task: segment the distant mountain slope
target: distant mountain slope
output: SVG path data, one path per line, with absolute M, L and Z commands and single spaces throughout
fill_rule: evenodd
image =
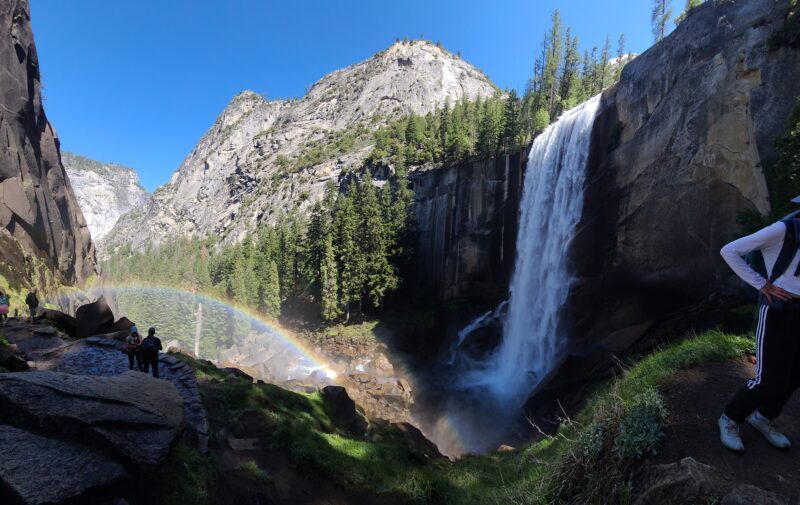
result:
M 321 194 L 325 181 L 337 176 L 343 169 L 360 165 L 370 151 L 371 131 L 409 113 L 424 114 L 465 97 L 472 99 L 491 96 L 498 91 L 485 75 L 470 64 L 428 41 L 397 42 L 365 61 L 331 73 L 312 86 L 305 97 L 299 100 L 269 101 L 247 90 L 234 98 L 173 175 L 169 183 L 155 190 L 150 206 L 124 216 L 104 241 L 103 251 L 128 243 L 140 250 L 148 240 L 158 244 L 169 236 L 214 234 L 235 242 L 262 221 L 270 221 L 291 208 L 306 208 Z
M 64 151 L 62 155 L 62 160 L 93 239 L 98 242 L 110 231 L 122 215 L 135 208 L 139 208 L 148 203 L 149 193 L 140 185 L 138 175 L 133 169 L 112 163 L 105 163 Z
M 62 284 L 79 284 L 95 272 L 95 252 L 86 223 L 75 198 L 70 182 L 60 161 L 58 139 L 44 112 L 41 95 L 39 62 L 30 24 L 30 12 L 27 0 L 0 0 L 0 115 L 0 279 L 14 288 L 35 284 L 45 288 L 52 281 Z

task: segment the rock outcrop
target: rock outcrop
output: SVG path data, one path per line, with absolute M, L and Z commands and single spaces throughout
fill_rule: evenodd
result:
M 327 181 L 338 176 L 344 168 L 358 168 L 370 151 L 371 131 L 391 120 L 411 113 L 424 114 L 465 97 L 472 99 L 494 95 L 498 91 L 485 75 L 466 62 L 429 42 L 416 41 L 397 43 L 365 61 L 331 73 L 313 85 L 301 100 L 269 101 L 253 92 L 243 92 L 235 97 L 173 175 L 169 183 L 156 190 L 149 206 L 124 216 L 104 241 L 103 254 L 128 242 L 138 251 L 149 241 L 156 244 L 177 236 L 214 234 L 228 241 L 237 241 L 260 222 L 273 222 L 278 216 L 295 207 L 306 209 L 320 196 Z
M 415 173 L 410 176 L 415 194 L 414 210 L 418 232 L 418 268 L 412 283 L 421 286 L 439 300 L 467 297 L 492 304 L 506 296 L 510 276 L 514 266 L 522 177 L 527 160 L 527 151 L 464 165 Z
M 183 399 L 171 382 L 155 379 L 138 372 L 128 372 L 111 377 L 86 376 L 47 371 L 0 374 L 0 443 L 4 449 L 0 462 L 0 502 L 27 505 L 79 503 L 109 503 L 109 499 L 134 496 L 152 502 L 154 491 L 143 485 L 165 460 L 184 427 Z
M 768 212 L 770 205 L 763 169 L 775 157 L 774 142 L 785 131 L 790 113 L 800 92 L 800 48 L 771 46 L 770 37 L 783 26 L 788 4 L 785 0 L 736 1 L 708 2 L 697 8 L 666 38 L 624 67 L 619 83 L 605 92 L 593 132 L 583 217 L 573 246 L 577 279 L 570 304 L 577 346 L 596 345 L 618 352 L 637 340 L 655 317 L 685 304 L 736 293 L 742 288 L 718 254 L 720 247 L 737 235 L 737 216 L 743 211 Z
M 62 161 L 68 175 L 76 197 L 94 241 L 99 244 L 121 216 L 134 209 L 140 209 L 146 205 L 150 196 L 141 185 L 137 174 L 133 169 L 116 164 L 99 162 L 80 155 L 62 151 Z
M 58 139 L 44 112 L 41 96 L 39 63 L 31 29 L 29 8 L 27 0 L 1 0 L 0 5 L 0 64 L 4 76 L 0 81 L 0 202 L 0 274 L 13 286 L 31 285 L 36 278 L 41 285 L 51 281 L 69 284 L 80 283 L 95 272 L 95 253 L 88 228 L 76 200 L 68 178 L 60 160 Z

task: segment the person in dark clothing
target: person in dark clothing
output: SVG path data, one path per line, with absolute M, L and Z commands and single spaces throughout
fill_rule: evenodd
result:
M 130 328 L 130 335 L 126 339 L 123 348 L 128 357 L 129 363 L 129 369 L 133 371 L 134 361 L 135 361 L 139 371 L 144 371 L 141 354 L 139 349 L 142 343 L 142 339 L 135 325 Z
M 33 288 L 26 297 L 25 302 L 29 309 L 30 319 L 29 317 L 29 322 L 32 323 L 34 322 L 34 318 L 39 305 L 39 301 L 37 296 L 37 292 L 36 288 Z
M 142 342 L 140 349 L 144 367 L 144 372 L 147 373 L 152 366 L 153 375 L 155 378 L 159 378 L 158 363 L 159 351 L 162 350 L 162 345 L 160 339 L 156 335 L 156 329 L 152 327 L 148 329 L 148 335 Z

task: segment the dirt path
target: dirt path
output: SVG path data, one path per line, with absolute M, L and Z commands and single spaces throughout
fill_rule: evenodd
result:
M 716 469 L 719 479 L 732 487 L 739 484 L 747 483 L 792 497 L 795 504 L 800 498 L 800 391 L 791 399 L 776 424 L 794 443 L 796 447 L 786 452 L 771 447 L 762 436 L 749 426 L 742 426 L 742 434 L 746 447 L 745 453 L 737 454 L 725 449 L 719 441 L 717 420 L 725 404 L 754 372 L 754 365 L 744 358 L 720 363 L 710 363 L 678 373 L 661 389 L 671 416 L 665 428 L 665 437 L 657 455 L 649 459 L 651 463 L 672 463 L 689 456 Z

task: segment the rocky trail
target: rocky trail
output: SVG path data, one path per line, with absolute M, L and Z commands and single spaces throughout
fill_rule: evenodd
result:
M 776 450 L 757 432 L 749 426 L 742 426 L 742 435 L 746 448 L 744 454 L 736 454 L 724 448 L 719 441 L 717 420 L 725 404 L 743 383 L 754 375 L 754 365 L 745 358 L 725 362 L 707 363 L 702 366 L 681 371 L 674 375 L 662 389 L 669 415 L 664 438 L 657 455 L 650 458 L 640 474 L 635 487 L 636 504 L 658 503 L 662 504 L 707 503 L 710 496 L 724 496 L 721 503 L 725 505 L 800 505 L 800 456 L 800 395 L 795 395 L 775 423 L 796 445 L 788 451 Z
M 205 453 L 209 450 L 209 423 L 200 395 L 200 385 L 191 366 L 171 354 L 160 354 L 160 380 L 128 367 L 128 358 L 122 351 L 122 332 L 79 339 L 67 336 L 44 323 L 30 324 L 21 319 L 12 319 L 0 327 L 0 332 L 16 353 L 18 366 L 30 368 L 25 372 L 0 374 L 0 501 L 2 505 L 85 504 L 117 505 L 161 502 L 155 486 L 141 485 L 158 477 L 174 445 L 180 438 Z M 279 450 L 265 450 L 245 439 L 233 439 L 223 431 L 210 443 L 222 474 L 234 474 L 242 463 L 255 462 L 270 475 L 269 495 L 278 501 L 267 503 L 333 505 L 404 504 L 398 497 L 344 488 L 323 476 L 304 474 L 293 467 L 291 455 Z M 242 486 L 235 479 L 227 478 L 221 486 Z M 250 496 L 241 489 L 230 489 L 230 496 Z

